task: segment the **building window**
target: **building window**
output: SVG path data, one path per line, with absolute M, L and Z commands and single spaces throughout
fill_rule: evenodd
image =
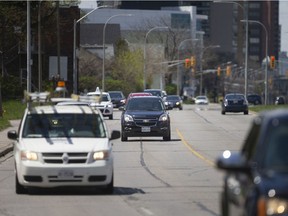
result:
M 258 2 L 259 3 L 253 2 L 255 3 L 249 3 L 249 8 L 252 9 L 260 9 L 260 3 Z
M 260 43 L 260 39 L 258 38 L 250 38 L 249 41 L 251 44 L 259 44 Z
M 188 14 L 171 14 L 171 27 L 177 29 L 186 29 L 186 28 L 190 29 L 191 24 L 190 23 L 190 15 Z

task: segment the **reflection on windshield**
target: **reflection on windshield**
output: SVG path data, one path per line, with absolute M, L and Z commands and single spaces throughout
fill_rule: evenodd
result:
M 288 155 L 287 157 L 288 151 L 288 127 L 286 126 L 281 125 L 271 131 L 271 135 L 269 139 L 267 140 L 268 144 L 268 149 L 266 158 L 265 162 L 265 166 L 268 168 L 279 169 L 283 169 L 288 170 Z
M 150 99 L 141 98 L 137 99 L 129 101 L 129 102 L 126 109 L 128 110 L 135 111 L 162 111 L 164 109 L 163 104 L 159 99 L 155 99 L 151 100 L 151 99 Z
M 91 114 L 48 114 L 42 115 L 36 114 L 32 114 L 27 116 L 24 127 L 23 134 L 22 136 L 26 138 L 37 138 L 70 137 L 85 137 L 89 138 L 92 137 L 102 138 L 106 137 L 104 126 L 102 120 L 99 115 Z

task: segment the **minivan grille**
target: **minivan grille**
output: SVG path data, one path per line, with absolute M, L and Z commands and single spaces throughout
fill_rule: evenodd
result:
M 88 158 L 88 153 L 80 152 L 73 153 L 75 152 L 71 153 L 42 153 L 42 156 L 44 163 L 51 164 L 81 164 L 86 163 L 86 162 Z

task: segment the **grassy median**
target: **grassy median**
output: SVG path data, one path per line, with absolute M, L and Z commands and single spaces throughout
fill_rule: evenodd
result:
M 2 117 L 0 117 L 0 131 L 10 126 L 10 124 L 9 120 L 12 120 L 21 119 L 25 109 L 27 107 L 26 103 L 22 103 L 22 102 L 18 100 L 14 100 L 12 101 L 3 101 L 2 104 L 2 111 L 3 109 Z

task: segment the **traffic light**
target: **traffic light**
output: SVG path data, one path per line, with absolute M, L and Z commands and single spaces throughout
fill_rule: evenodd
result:
M 220 77 L 221 75 L 221 68 L 222 67 L 218 66 L 217 71 L 217 76 Z
M 194 67 L 196 66 L 196 60 L 195 56 L 191 56 L 191 66 Z
M 190 59 L 186 58 L 188 59 L 185 59 L 185 68 L 190 68 L 191 67 L 191 63 Z
M 271 69 L 275 69 L 275 56 L 271 56 L 270 59 L 270 67 Z
M 226 75 L 228 78 L 231 74 L 231 66 L 227 66 L 226 71 Z

